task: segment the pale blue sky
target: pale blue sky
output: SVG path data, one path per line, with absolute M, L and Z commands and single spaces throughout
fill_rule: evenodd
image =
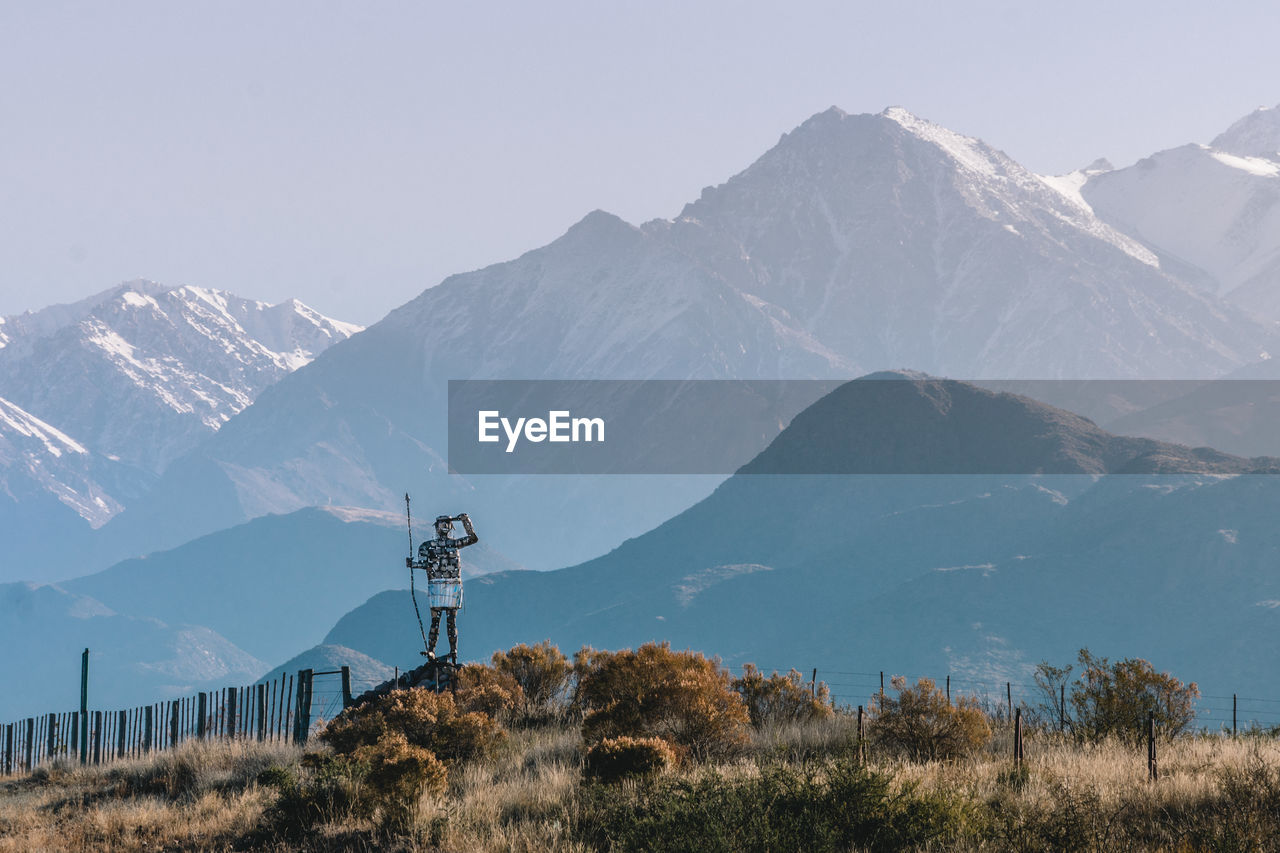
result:
M 1251 109 L 1280 102 L 1280 15 L 1271 4 L 905 2 L 544 2 L 535 3 L 218 2 L 6 3 L 0 15 L 0 315 L 72 300 L 133 277 L 220 288 L 273 302 L 293 295 L 334 316 L 367 324 L 449 274 L 504 260 L 553 239 L 589 210 L 602 207 L 634 222 L 675 215 L 703 186 L 725 181 L 810 115 L 834 104 L 850 112 L 877 112 L 891 103 L 989 142 L 1039 172 L 1063 172 L 1105 155 L 1121 166 L 1162 148 L 1209 139 Z

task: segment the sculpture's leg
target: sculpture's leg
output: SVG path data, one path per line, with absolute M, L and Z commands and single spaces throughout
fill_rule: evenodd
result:
M 427 655 L 428 659 L 434 659 L 434 650 L 438 639 L 441 614 L 441 608 L 431 608 L 431 623 L 428 635 L 428 642 Z
M 450 655 L 456 664 L 456 658 L 458 642 L 458 638 L 456 624 L 456 616 L 457 612 L 456 608 L 447 608 L 447 632 L 450 645 Z

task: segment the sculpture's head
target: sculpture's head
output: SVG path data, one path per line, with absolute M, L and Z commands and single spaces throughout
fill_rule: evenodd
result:
M 447 538 L 452 531 L 453 525 L 453 519 L 449 516 L 438 516 L 434 523 L 437 538 Z

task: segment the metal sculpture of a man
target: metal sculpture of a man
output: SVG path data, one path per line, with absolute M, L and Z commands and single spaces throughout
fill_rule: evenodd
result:
M 438 516 L 434 522 L 435 538 L 422 542 L 418 549 L 417 559 L 406 558 L 406 564 L 411 570 L 420 569 L 426 571 L 428 599 L 431 615 L 431 623 L 424 654 L 430 660 L 434 661 L 441 617 L 445 614 L 450 648 L 448 656 L 456 663 L 458 641 L 455 615 L 463 607 L 463 593 L 458 550 L 476 543 L 479 539 L 466 512 L 456 516 Z M 453 523 L 461 521 L 466 534 L 463 538 L 452 538 Z

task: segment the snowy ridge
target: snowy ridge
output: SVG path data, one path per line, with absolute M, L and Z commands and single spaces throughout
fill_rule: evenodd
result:
M 1050 183 L 978 139 L 966 136 L 915 116 L 901 107 L 892 107 L 882 113 L 918 138 L 935 146 L 977 180 L 972 187 L 976 199 L 984 199 L 992 215 L 999 216 L 1003 210 L 1026 222 L 1035 215 L 1026 210 L 1025 199 L 1010 199 L 1009 189 L 1034 196 L 1045 184 L 1069 202 L 1067 206 L 1042 198 L 1035 199 L 1036 206 L 1064 222 L 1112 245 L 1139 261 L 1153 267 L 1159 267 L 1158 256 L 1142 244 L 1099 220 L 1078 192 L 1070 193 L 1069 182 Z
M 147 281 L 129 282 L 70 305 L 60 305 L 6 319 L 5 329 L 10 343 L 0 351 L 0 392 L 28 411 L 80 438 L 93 450 L 158 473 L 171 461 L 252 403 L 262 390 L 305 364 L 329 346 L 361 330 L 359 326 L 330 319 L 293 299 L 276 306 L 201 287 L 171 287 Z
M 18 502 L 40 496 L 51 495 L 94 527 L 99 527 L 123 508 L 94 477 L 94 461 L 84 445 L 8 400 L 0 397 L 0 496 Z
M 1258 141 L 1269 137 L 1255 126 L 1261 116 L 1280 115 L 1273 109 L 1246 118 L 1244 129 L 1218 136 L 1213 145 L 1190 144 L 1156 153 L 1128 168 L 1090 175 L 1080 192 L 1101 218 L 1142 241 L 1166 258 L 1200 271 L 1199 277 L 1188 275 L 1190 281 L 1246 309 L 1272 320 L 1280 320 L 1280 161 L 1256 155 L 1269 144 Z M 1280 126 L 1274 139 L 1280 145 Z

